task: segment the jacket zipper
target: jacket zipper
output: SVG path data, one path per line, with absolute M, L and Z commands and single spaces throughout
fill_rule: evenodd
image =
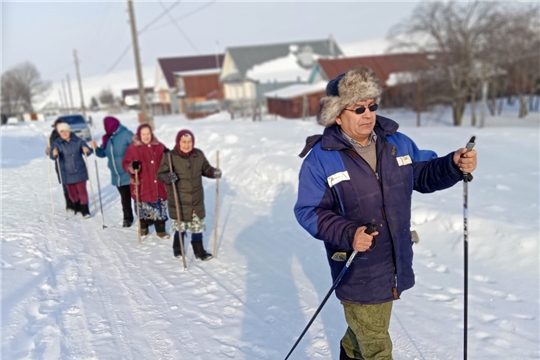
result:
M 113 165 L 115 171 L 117 176 L 117 181 L 118 185 L 116 186 L 120 187 L 120 176 L 117 169 L 114 158 L 114 150 L 113 141 L 112 143 L 113 138 L 112 137 L 109 139 L 111 146 L 111 158 Z

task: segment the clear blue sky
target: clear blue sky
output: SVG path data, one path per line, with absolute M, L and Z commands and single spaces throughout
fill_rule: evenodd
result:
M 143 65 L 153 65 L 158 57 L 210 54 L 223 51 L 224 47 L 325 38 L 332 34 L 338 42 L 350 42 L 385 37 L 391 26 L 409 17 L 418 3 L 412 2 L 345 2 L 339 3 L 289 2 L 180 2 L 169 13 L 181 29 L 177 28 L 169 16 L 165 15 L 140 35 L 141 58 Z M 74 0 L 67 2 L 48 2 L 44 1 L 28 2 L 2 1 L 2 72 L 20 62 L 29 61 L 35 64 L 45 79 L 57 81 L 69 73 L 74 77 L 73 49 L 78 49 L 82 76 L 100 75 L 108 72 L 131 41 L 126 1 L 84 2 Z M 170 7 L 175 1 L 134 2 L 137 26 L 140 30 L 165 11 L 162 7 Z M 133 51 L 129 49 L 114 70 L 134 68 Z

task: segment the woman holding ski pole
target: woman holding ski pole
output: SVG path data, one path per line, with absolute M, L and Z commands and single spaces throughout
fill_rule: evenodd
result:
M 98 147 L 96 142 L 92 140 L 91 145 L 95 152 L 96 156 L 102 158 L 107 157 L 107 161 L 111 174 L 111 182 L 118 190 L 120 194 L 123 213 L 123 227 L 130 227 L 133 222 L 133 212 L 131 204 L 130 175 L 122 168 L 122 162 L 128 147 L 133 142 L 133 133 L 119 122 L 119 120 L 111 116 L 106 116 L 103 121 L 105 130 L 105 134 L 102 139 L 102 144 Z
M 86 146 L 85 142 L 70 131 L 70 126 L 66 123 L 60 123 L 56 126 L 60 136 L 53 142 L 51 146 L 50 158 L 54 160 L 58 159 L 59 169 L 61 176 L 62 183 L 66 185 L 70 198 L 74 205 L 74 209 L 75 213 L 81 212 L 83 218 L 89 218 L 90 214 L 88 206 L 88 194 L 86 188 L 86 181 L 89 179 L 86 164 L 83 155 L 88 155 L 92 154 L 92 150 Z
M 180 235 L 183 243 L 188 231 L 191 231 L 191 242 L 196 259 L 204 260 L 212 259 L 212 254 L 205 251 L 203 244 L 203 233 L 205 229 L 205 218 L 204 193 L 202 182 L 202 176 L 218 179 L 222 176 L 221 169 L 212 167 L 201 150 L 194 147 L 195 139 L 193 133 L 188 130 L 180 130 L 177 135 L 174 148 L 171 152 L 171 163 L 166 156 L 162 159 L 158 174 L 158 178 L 167 185 L 167 191 L 169 203 L 169 213 L 173 221 L 170 229 L 174 232 L 173 252 L 175 257 L 181 256 Z M 175 208 L 174 192 L 178 193 L 179 210 Z
M 145 123 L 139 126 L 136 133 L 133 137 L 133 142 L 127 149 L 122 162 L 123 169 L 131 175 L 131 197 L 138 202 L 138 208 L 140 227 L 140 235 L 144 236 L 149 233 L 149 226 L 154 224 L 156 233 L 162 239 L 169 238 L 169 234 L 166 232 L 165 223 L 168 219 L 167 214 L 167 193 L 164 185 L 157 178 L 157 172 L 166 148 L 155 136 L 150 125 Z
M 62 184 L 63 191 L 66 204 L 66 210 L 74 211 L 74 205 L 69 196 L 66 184 L 63 184 L 62 180 L 61 180 L 59 172 L 58 164 L 55 160 L 55 171 L 56 171 L 59 183 Z M 51 146 L 54 141 L 60 137 L 57 127 L 60 123 L 64 123 L 63 119 L 57 119 L 53 125 L 54 128 L 51 133 L 49 137 L 49 142 L 47 147 L 45 151 L 48 156 L 50 155 Z

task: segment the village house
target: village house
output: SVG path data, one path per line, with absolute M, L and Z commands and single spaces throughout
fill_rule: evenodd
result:
M 290 85 L 307 83 L 310 75 L 318 59 L 338 57 L 344 55 L 338 46 L 331 37 L 329 39 L 272 44 L 232 47 L 226 49 L 223 67 L 221 71 L 220 80 L 223 84 L 224 95 L 226 106 L 233 116 L 237 111 L 243 115 L 261 111 L 260 107 L 266 108 L 266 100 L 264 94 Z
M 221 68 L 223 61 L 223 54 L 216 54 L 212 55 L 207 55 L 165 58 L 159 58 L 156 69 L 154 87 L 154 91 L 157 95 L 160 103 L 164 110 L 164 114 L 174 114 L 181 113 L 183 109 L 186 109 L 185 105 L 194 101 L 184 98 L 188 95 L 185 91 L 184 78 L 188 73 L 190 77 L 189 81 L 193 81 L 198 82 L 193 77 L 202 76 L 201 82 L 207 84 L 209 74 L 204 71 L 213 72 Z M 206 85 L 204 87 L 209 94 L 213 94 L 211 88 L 209 91 Z M 214 82 L 216 88 L 212 90 L 219 91 L 219 86 Z M 201 95 L 196 97 L 201 101 Z

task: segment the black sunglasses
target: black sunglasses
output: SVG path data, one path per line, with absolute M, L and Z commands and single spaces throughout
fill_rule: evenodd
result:
M 355 112 L 357 114 L 362 114 L 365 112 L 366 108 L 366 107 L 362 106 L 359 107 L 355 109 L 349 109 L 345 108 L 344 110 Z M 373 104 L 367 107 L 371 113 L 372 112 L 376 111 L 378 108 L 378 104 Z

